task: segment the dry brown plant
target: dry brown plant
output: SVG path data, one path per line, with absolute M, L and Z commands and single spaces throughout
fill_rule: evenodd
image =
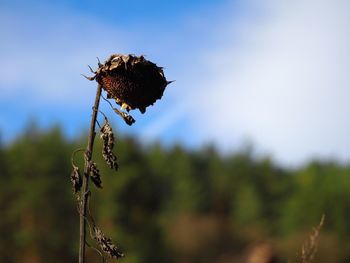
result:
M 114 54 L 102 64 L 98 59 L 98 67 L 95 72 L 89 65 L 90 71 L 95 75 L 86 78 L 91 81 L 96 80 L 98 84 L 97 87 L 94 105 L 93 105 L 87 146 L 85 150 L 79 149 L 74 152 L 72 158 L 72 164 L 73 170 L 71 174 L 71 181 L 73 186 L 73 190 L 77 197 L 78 203 L 78 209 L 80 217 L 79 263 L 85 263 L 85 249 L 87 245 L 96 251 L 101 255 L 103 262 L 106 262 L 105 253 L 111 258 L 119 259 L 124 256 L 117 246 L 112 243 L 111 239 L 106 237 L 101 230 L 96 225 L 89 208 L 89 201 L 91 194 L 89 187 L 90 179 L 98 188 L 102 188 L 102 178 L 96 163 L 92 160 L 94 144 L 96 123 L 100 126 L 100 137 L 103 143 L 102 156 L 110 168 L 114 170 L 118 170 L 117 157 L 113 151 L 115 142 L 114 135 L 107 116 L 99 110 L 100 100 L 101 96 L 109 104 L 115 113 L 122 117 L 126 124 L 131 125 L 136 121 L 128 112 L 137 108 L 140 112 L 145 113 L 147 107 L 153 105 L 156 101 L 161 98 L 167 85 L 172 82 L 167 81 L 164 75 L 163 69 L 142 56 Z M 79 151 L 84 151 L 84 171 L 83 176 L 80 174 L 79 167 L 74 164 L 74 154 Z M 92 240 L 95 240 L 100 249 L 95 248 L 86 241 L 86 228 L 87 224 L 90 228 L 90 235 Z M 105 124 L 101 127 L 97 120 L 99 111 L 104 116 Z M 121 108 L 117 110 L 108 99 L 113 99 Z M 107 99 L 102 96 L 103 89 L 107 92 Z
M 317 252 L 319 239 L 320 231 L 322 228 L 324 224 L 325 220 L 325 215 L 322 215 L 320 222 L 318 226 L 314 227 L 312 232 L 309 236 L 307 240 L 303 243 L 300 254 L 299 262 L 302 263 L 311 263 L 313 260 Z

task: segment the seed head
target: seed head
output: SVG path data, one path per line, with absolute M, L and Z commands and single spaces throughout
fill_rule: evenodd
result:
M 95 73 L 95 76 L 88 79 L 95 80 L 108 92 L 108 98 L 113 98 L 122 108 L 127 110 L 138 109 L 143 113 L 145 112 L 147 107 L 154 104 L 156 100 L 161 98 L 166 87 L 170 82 L 165 79 L 163 69 L 152 62 L 147 60 L 142 56 L 126 55 L 118 54 L 114 54 L 103 64 L 99 64 L 99 67 Z

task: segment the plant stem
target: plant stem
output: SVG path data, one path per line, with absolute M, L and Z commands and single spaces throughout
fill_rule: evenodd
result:
M 94 141 L 96 133 L 95 129 L 99 105 L 102 89 L 102 85 L 98 84 L 91 120 L 89 133 L 88 136 L 88 142 L 87 147 L 85 153 L 85 161 L 84 170 L 83 183 L 81 193 L 80 217 L 80 229 L 79 252 L 79 263 L 85 263 L 85 256 L 86 234 L 86 229 L 87 207 L 89 195 L 89 176 L 90 164 L 92 156 Z

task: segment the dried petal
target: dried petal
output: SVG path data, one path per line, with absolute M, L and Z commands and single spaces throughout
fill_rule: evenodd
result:
M 91 162 L 90 165 L 90 175 L 92 182 L 97 186 L 95 187 L 102 188 L 102 184 L 101 177 L 99 171 L 95 162 Z
M 111 239 L 106 237 L 100 229 L 95 226 L 94 228 L 95 238 L 95 239 L 103 251 L 108 254 L 111 258 L 119 258 L 124 257 L 124 253 L 120 252 L 118 247 L 112 243 Z
M 109 123 L 107 118 L 106 117 L 106 121 L 100 131 L 101 132 L 100 137 L 103 140 L 102 155 L 109 167 L 116 170 L 118 169 L 117 158 L 112 151 L 114 146 L 114 135 L 111 127 Z
M 71 174 L 71 181 L 73 186 L 74 192 L 74 193 L 78 193 L 76 192 L 80 191 L 82 184 L 82 179 L 81 175 L 77 166 L 73 166 L 73 170 Z
M 122 114 L 124 115 L 122 116 L 125 122 L 130 126 L 134 123 L 135 123 L 135 119 L 130 115 L 125 113 L 126 114 Z M 140 110 L 143 114 L 145 112 L 145 108 L 142 107 Z

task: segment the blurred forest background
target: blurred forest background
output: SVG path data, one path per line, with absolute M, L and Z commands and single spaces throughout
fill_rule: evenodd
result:
M 116 151 L 120 167 L 118 172 L 110 171 L 101 158 L 101 143 L 97 136 L 94 157 L 101 171 L 104 190 L 93 188 L 91 209 L 99 226 L 127 255 L 121 262 L 247 262 L 254 254 L 273 257 L 276 262 L 296 262 L 302 244 L 320 220 L 322 213 L 326 214 L 326 223 L 321 233 L 318 253 L 314 262 L 350 262 L 350 190 L 350 166 L 329 162 L 314 161 L 301 168 L 289 169 L 278 167 L 268 158 L 254 159 L 249 150 L 222 156 L 212 147 L 208 146 L 196 151 L 189 151 L 180 146 L 166 148 L 159 144 L 145 146 L 131 137 L 119 137 L 116 132 Z M 78 216 L 75 199 L 70 181 L 71 164 L 69 159 L 74 149 L 86 146 L 86 135 L 69 141 L 58 127 L 43 131 L 32 125 L 9 145 L 2 145 L 0 153 L 0 262 L 73 262 L 77 261 L 78 239 Z M 95 251 L 88 250 L 88 262 L 101 262 Z M 76 163 L 82 164 L 82 156 L 77 154 Z
M 87 66 L 97 69 L 97 56 L 103 61 L 113 53 L 141 55 L 163 67 L 167 79 L 176 81 L 167 88 L 163 99 L 147 110 L 147 117 L 135 112 L 136 126 L 119 125 L 115 128 L 116 142 L 114 150 L 118 157 L 119 171 L 111 171 L 101 157 L 101 141 L 97 136 L 94 157 L 102 176 L 103 190 L 92 187 L 91 210 L 99 228 L 119 246 L 126 256 L 120 263 L 264 263 L 263 258 L 276 263 L 299 262 L 301 246 L 325 213 L 325 224 L 320 233 L 319 250 L 313 263 L 350 263 L 350 104 L 350 0 L 266 0 L 182 0 L 165 1 L 157 0 L 106 0 L 98 2 L 94 0 L 0 0 L 0 263 L 78 262 L 79 220 L 76 200 L 70 180 L 72 151 L 87 146 L 87 129 L 96 83 L 90 83 L 79 74 L 91 75 Z M 88 263 L 102 262 L 94 249 L 88 249 Z M 82 171 L 83 153 L 76 154 L 76 162 Z M 252 147 L 243 148 L 246 142 L 252 142 Z M 33 117 L 38 124 L 27 124 Z M 100 110 L 110 109 L 106 103 Z

